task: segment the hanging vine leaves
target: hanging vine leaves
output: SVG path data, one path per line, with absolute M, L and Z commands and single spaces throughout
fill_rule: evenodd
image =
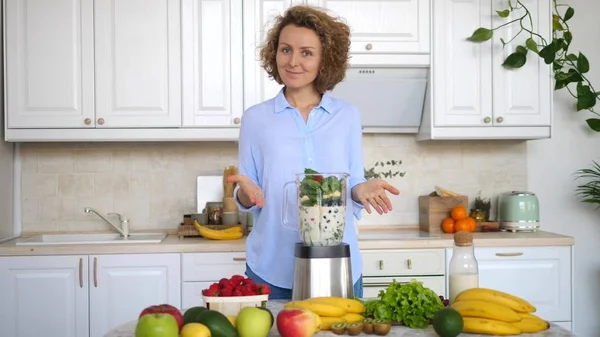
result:
M 596 101 L 600 99 L 600 92 L 596 91 L 588 79 L 583 75 L 590 71 L 590 65 L 588 60 L 582 52 L 574 53 L 569 51 L 573 37 L 567 22 L 574 17 L 575 11 L 571 6 L 561 3 L 557 0 L 553 0 L 552 29 L 552 39 L 548 41 L 539 33 L 534 31 L 533 19 L 529 10 L 521 0 L 507 0 L 508 8 L 501 10 L 496 10 L 497 15 L 508 21 L 493 28 L 480 27 L 476 29 L 468 40 L 475 42 L 484 42 L 491 39 L 495 31 L 509 25 L 519 25 L 520 27 L 509 41 L 499 38 L 504 48 L 510 44 L 516 37 L 523 33 L 529 35 L 524 45 L 517 45 L 514 51 L 507 56 L 502 65 L 508 69 L 517 69 L 523 67 L 527 61 L 528 50 L 542 58 L 546 64 L 551 65 L 554 73 L 555 85 L 554 90 L 566 89 L 576 100 L 575 106 L 577 111 L 586 110 L 599 117 L 600 115 L 594 109 Z M 589 128 L 600 133 L 600 118 L 590 118 L 585 121 Z M 576 84 L 576 90 L 571 89 L 570 84 Z M 565 10 L 561 14 L 561 9 Z

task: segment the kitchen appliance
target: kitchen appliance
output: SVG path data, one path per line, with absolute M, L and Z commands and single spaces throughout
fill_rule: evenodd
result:
M 510 191 L 499 195 L 498 200 L 498 214 L 499 228 L 504 231 L 509 231 L 513 232 L 522 231 L 536 231 L 540 227 L 539 204 L 538 198 L 534 193 L 526 191 Z
M 319 173 L 308 170 L 304 173 L 296 175 L 296 180 L 285 184 L 283 211 L 283 226 L 299 231 L 300 241 L 295 246 L 294 276 L 292 290 L 292 300 L 302 300 L 313 297 L 330 296 L 353 298 L 353 288 L 350 249 L 348 244 L 342 242 L 344 234 L 346 219 L 346 204 L 348 180 L 348 173 Z M 298 222 L 295 226 L 288 221 L 288 189 L 294 183 L 296 187 L 296 205 Z

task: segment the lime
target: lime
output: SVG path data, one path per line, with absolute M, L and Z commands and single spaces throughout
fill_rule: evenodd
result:
M 460 313 L 454 309 L 447 307 L 439 310 L 434 316 L 432 322 L 433 327 L 438 336 L 443 337 L 456 337 L 462 332 L 463 328 L 463 319 Z

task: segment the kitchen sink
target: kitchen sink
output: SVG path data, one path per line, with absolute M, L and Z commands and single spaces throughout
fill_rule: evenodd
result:
M 15 244 L 18 245 L 53 245 L 76 244 L 129 244 L 152 243 L 161 243 L 167 235 L 164 233 L 131 233 L 128 238 L 123 237 L 118 233 L 90 233 L 88 234 L 42 234 L 27 238 L 18 239 Z

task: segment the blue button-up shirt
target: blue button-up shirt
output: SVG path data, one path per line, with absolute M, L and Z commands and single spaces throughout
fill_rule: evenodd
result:
M 260 209 L 254 206 L 248 210 L 237 201 L 237 186 L 234 194 L 240 210 L 254 212 L 254 226 L 246 241 L 246 257 L 248 265 L 254 273 L 271 284 L 283 288 L 293 288 L 294 244 L 300 241 L 295 183 L 290 183 L 286 194 L 284 185 L 288 182 L 294 182 L 298 173 L 303 173 L 306 167 L 321 172 L 340 172 L 349 174 L 347 194 L 348 202 L 345 231 L 343 241 L 350 245 L 352 277 L 355 284 L 362 273 L 362 259 L 359 251 L 354 218 L 359 220 L 362 205 L 351 201 L 351 188 L 365 181 L 363 163 L 361 117 L 357 108 L 350 103 L 324 94 L 319 106 L 312 109 L 306 123 L 298 110 L 287 102 L 282 89 L 276 97 L 247 109 L 242 118 L 239 141 L 239 173 L 247 176 L 261 188 L 265 197 L 265 206 Z M 287 193 L 286 207 L 288 226 L 284 226 L 283 215 L 284 197 Z

